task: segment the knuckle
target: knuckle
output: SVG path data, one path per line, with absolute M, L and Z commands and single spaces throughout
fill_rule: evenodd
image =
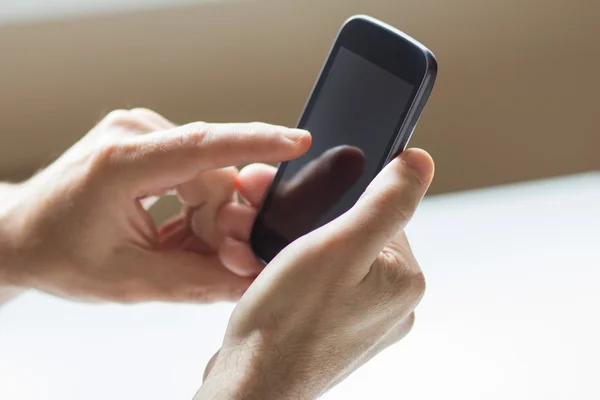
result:
M 194 147 L 201 146 L 205 141 L 209 140 L 212 133 L 211 125 L 205 122 L 195 122 L 189 125 L 188 125 L 186 130 L 180 137 L 180 143 L 182 147 L 186 147 L 190 146 Z
M 154 125 L 150 122 L 151 118 L 148 116 L 148 112 L 154 114 L 154 112 L 147 110 L 143 113 L 135 111 L 141 109 L 128 110 L 118 109 L 120 110 L 115 110 L 106 115 L 100 124 L 110 132 L 111 128 L 119 133 L 127 132 L 132 133 L 147 133 L 155 130 Z
M 122 109 L 118 109 L 112 111 L 107 114 L 103 120 L 103 122 L 109 125 L 120 126 L 127 126 L 131 124 L 131 123 L 135 121 L 135 117 L 130 111 Z
M 208 123 L 203 121 L 197 121 L 199 122 L 194 122 L 189 125 L 190 130 L 188 131 L 191 132 L 200 133 L 205 134 L 210 132 L 211 130 L 211 124 Z
M 149 108 L 141 107 L 137 107 L 132 109 L 131 108 L 131 113 L 144 114 L 148 115 L 152 115 L 154 116 L 159 114 Z
M 93 154 L 91 164 L 91 172 L 103 172 L 114 168 L 126 160 L 135 158 L 138 150 L 134 144 L 128 143 L 108 143 L 98 148 Z
M 418 298 L 420 299 L 425 291 L 426 284 L 424 275 L 419 268 L 416 269 L 408 267 L 405 264 L 400 267 L 395 268 L 397 271 L 392 281 L 398 294 L 405 294 L 411 297 Z
M 112 143 L 104 146 L 97 151 L 97 156 L 100 161 L 106 161 L 111 162 L 116 160 L 133 151 L 135 149 L 130 145 L 120 144 L 116 143 Z
M 405 304 L 408 309 L 414 309 L 421 300 L 425 292 L 426 286 L 425 277 L 421 271 L 415 271 L 406 274 L 395 282 L 394 290 L 398 298 L 402 300 L 401 302 Z
M 395 249 L 391 246 L 386 246 L 381 252 L 380 259 L 381 257 L 381 263 L 387 266 L 387 269 L 398 270 L 398 274 L 402 275 L 404 272 L 406 261 L 404 255 L 400 252 Z
M 426 280 L 424 275 L 422 271 L 418 270 L 410 274 L 409 282 L 408 286 L 415 297 L 418 301 L 422 298 L 425 292 L 426 288 Z
M 424 294 L 426 289 L 426 282 L 423 272 L 415 261 L 407 261 L 402 254 L 396 251 L 384 250 L 377 265 L 386 284 L 394 294 L 394 297 L 401 299 L 401 303 L 406 303 L 413 307 L 420 301 Z
M 167 129 L 175 125 L 169 121 L 159 113 L 151 109 L 142 107 L 138 107 L 131 110 L 131 114 L 132 114 L 140 120 L 140 122 L 144 121 L 148 127 L 149 127 L 153 130 L 157 129 Z

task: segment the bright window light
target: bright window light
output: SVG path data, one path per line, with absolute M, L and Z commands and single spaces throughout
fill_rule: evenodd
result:
M 110 13 L 122 11 L 127 11 L 139 9 L 153 9 L 176 5 L 211 2 L 212 1 L 225 1 L 223 0 L 0 0 L 0 23 L 4 23 L 61 18 L 102 13 Z

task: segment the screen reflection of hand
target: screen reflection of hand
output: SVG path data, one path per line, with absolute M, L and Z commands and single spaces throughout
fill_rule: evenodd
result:
M 290 242 L 311 231 L 320 218 L 333 206 L 338 202 L 341 198 L 363 174 L 365 167 L 365 156 L 361 149 L 352 146 L 342 145 L 328 150 L 318 157 L 307 164 L 293 177 L 288 181 L 280 181 L 271 203 L 269 210 L 265 215 L 265 223 Z

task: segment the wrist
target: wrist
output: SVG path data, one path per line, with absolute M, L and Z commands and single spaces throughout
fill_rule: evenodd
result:
M 22 188 L 22 184 L 14 184 L 0 183 L 0 305 L 14 297 L 24 290 L 17 282 L 16 276 L 18 275 L 17 271 L 21 266 L 20 257 L 18 249 L 19 225 L 17 212 L 19 209 L 20 199 Z
M 207 399 L 224 400 L 251 400 L 257 398 L 268 400 L 274 397 L 267 393 L 263 393 L 259 396 L 255 394 L 264 379 L 260 360 L 264 357 L 258 354 L 249 355 L 245 346 L 237 346 L 233 349 L 222 348 L 210 371 L 206 377 L 201 388 L 197 394 L 194 400 L 203 400 Z
M 279 346 L 256 339 L 261 334 L 255 334 L 253 340 L 247 340 L 230 348 L 222 348 L 217 359 L 205 380 L 195 400 L 213 399 L 222 400 L 256 400 L 316 399 L 322 392 L 316 382 L 301 374 L 293 371 L 291 364 L 297 364 L 291 355 L 285 355 L 278 351 Z

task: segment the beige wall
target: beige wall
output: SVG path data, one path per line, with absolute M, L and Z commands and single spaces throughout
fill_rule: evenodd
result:
M 175 121 L 206 120 L 261 120 L 294 125 L 339 25 L 352 13 L 368 13 L 385 20 L 419 39 L 437 54 L 440 68 L 439 80 L 412 143 L 427 148 L 436 158 L 438 170 L 434 193 L 570 173 L 600 168 L 600 136 L 597 125 L 600 87 L 600 7 L 597 0 L 529 0 L 525 1 L 435 0 L 371 1 L 362 0 L 276 1 L 263 0 L 202 4 L 183 8 L 64 21 L 0 27 L 0 178 L 22 179 L 65 149 L 111 108 L 145 106 L 157 109 Z

